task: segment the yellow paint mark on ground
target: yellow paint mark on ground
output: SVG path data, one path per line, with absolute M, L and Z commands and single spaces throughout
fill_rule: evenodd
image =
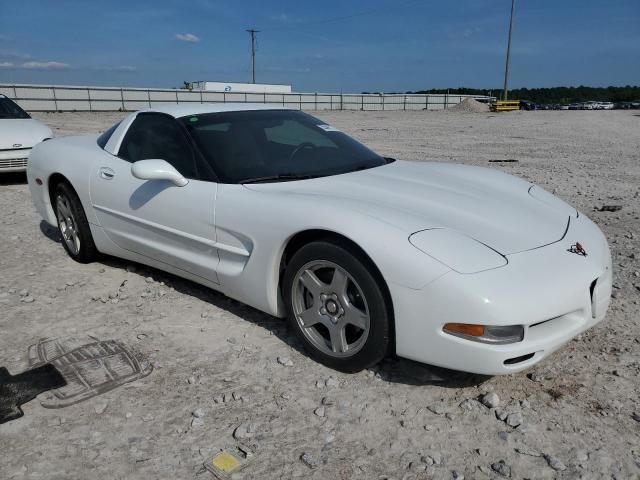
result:
M 212 460 L 212 465 L 216 468 L 224 472 L 231 472 L 240 466 L 240 462 L 232 455 L 224 451 L 217 454 Z

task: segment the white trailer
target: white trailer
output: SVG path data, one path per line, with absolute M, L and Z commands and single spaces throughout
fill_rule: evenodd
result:
M 200 90 L 216 92 L 237 93 L 277 93 L 275 94 L 291 93 L 292 89 L 291 85 L 268 84 L 237 83 L 227 82 L 197 81 L 192 83 L 192 88 L 195 90 Z

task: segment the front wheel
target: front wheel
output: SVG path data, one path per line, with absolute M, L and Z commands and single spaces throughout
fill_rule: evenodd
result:
M 311 357 L 329 367 L 346 372 L 356 372 L 376 364 L 384 357 L 388 350 L 391 321 L 383 291 L 366 258 L 348 248 L 333 243 L 318 241 L 304 246 L 293 256 L 286 269 L 284 279 L 284 297 L 291 325 L 302 340 Z
M 58 223 L 58 227 L 63 241 L 63 246 L 72 259 L 81 263 L 89 263 L 96 259 L 98 253 L 93 240 L 88 222 L 82 205 L 75 191 L 67 183 L 59 183 L 54 190 L 54 207 Z

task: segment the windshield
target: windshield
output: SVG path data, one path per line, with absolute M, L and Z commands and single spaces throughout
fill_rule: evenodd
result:
M 340 131 L 311 116 L 299 111 L 277 110 L 259 110 L 202 114 L 185 117 L 180 119 L 209 163 L 224 183 L 244 183 L 264 181 L 280 181 L 331 175 L 380 166 L 387 163 L 385 159 Z
M 0 118 L 5 119 L 28 119 L 31 117 L 23 110 L 14 102 L 8 98 L 4 97 L 0 97 Z

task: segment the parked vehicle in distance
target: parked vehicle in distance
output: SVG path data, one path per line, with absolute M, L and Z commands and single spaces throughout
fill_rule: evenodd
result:
M 558 108 L 560 110 L 567 110 L 571 109 L 571 105 L 559 105 Z
M 536 109 L 536 105 L 532 102 L 527 100 L 520 100 L 520 110 L 525 110 L 529 111 L 534 110 Z
M 579 110 L 583 109 L 583 108 L 582 104 L 578 103 L 575 103 L 568 105 L 568 110 Z
M 597 106 L 597 109 L 600 110 L 610 110 L 614 109 L 614 104 L 611 102 L 599 102 Z
M 43 123 L 33 119 L 13 101 L 4 95 L 0 94 L 0 173 L 26 171 L 27 161 L 33 147 L 38 143 L 53 137 L 51 130 Z
M 28 181 L 34 204 L 45 221 L 58 227 L 68 256 L 83 264 L 96 259 L 99 252 L 156 267 L 210 287 L 269 314 L 287 318 L 312 357 L 330 367 L 351 373 L 376 364 L 391 350 L 399 356 L 452 369 L 491 375 L 517 372 L 537 363 L 606 317 L 612 286 L 611 254 L 605 237 L 591 219 L 540 187 L 495 169 L 435 162 L 411 162 L 382 157 L 334 127 L 303 112 L 267 104 L 168 104 L 131 114 L 99 136 L 64 137 L 37 145 L 28 164 Z

